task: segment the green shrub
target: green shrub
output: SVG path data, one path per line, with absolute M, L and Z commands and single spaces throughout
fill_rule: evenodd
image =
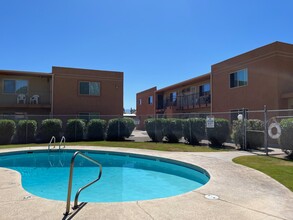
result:
M 279 141 L 280 143 L 280 147 L 285 150 L 293 150 L 293 118 L 289 118 L 287 119 L 282 119 L 280 123 L 281 131 L 281 135 Z
M 40 133 L 41 140 L 44 142 L 49 142 L 52 136 L 56 136 L 55 137 L 57 140 L 60 139 L 60 135 L 62 130 L 62 121 L 59 119 L 46 119 L 41 122 Z
M 126 125 L 127 129 L 125 135 L 126 138 L 130 137 L 130 136 L 133 131 L 135 127 L 135 124 L 134 119 L 125 117 L 125 118 L 122 119 L 122 120 Z
M 158 119 L 146 119 L 144 123 L 145 123 L 145 126 L 147 133 L 152 140 L 152 141 L 157 142 L 161 142 L 163 140 L 164 136 L 164 128 L 166 121 L 166 119 L 160 118 Z
M 205 119 L 201 118 L 191 118 L 185 120 L 183 126 L 183 134 L 185 139 L 189 144 L 194 145 L 198 145 L 201 140 L 205 137 Z
M 242 150 L 243 148 L 243 135 L 242 131 L 243 127 L 243 122 L 238 120 L 234 120 L 233 123 L 232 128 L 232 132 L 231 137 L 233 141 L 236 145 L 239 145 Z
M 15 122 L 12 120 L 0 120 L 0 144 L 10 144 L 12 138 L 15 133 L 16 127 Z
M 85 131 L 85 124 L 84 120 L 80 119 L 70 119 L 67 121 L 66 130 L 66 140 L 69 141 L 79 141 L 83 140 Z
M 118 118 L 114 119 L 110 119 L 108 123 L 106 139 L 110 141 L 116 141 L 123 140 L 126 138 L 130 137 L 130 136 L 132 132 L 135 127 L 134 120 L 129 118 Z
M 163 131 L 164 135 L 169 143 L 175 143 L 179 142 L 180 138 L 182 138 L 183 134 L 183 120 L 181 119 L 166 119 L 165 124 L 164 122 L 164 127 Z
M 17 137 L 19 143 L 31 143 L 35 141 L 35 136 L 37 128 L 37 122 L 34 120 L 20 120 L 17 125 L 16 131 Z
M 87 139 L 90 140 L 100 141 L 105 139 L 105 135 L 106 129 L 107 124 L 105 120 L 97 119 L 91 119 L 87 125 Z
M 246 120 L 246 147 L 250 149 L 252 148 L 256 148 L 263 147 L 264 145 L 264 125 L 263 121 L 256 119 L 248 119 L 250 120 Z M 242 150 L 244 148 L 243 143 L 243 123 L 242 121 L 238 121 L 234 120 L 233 123 L 232 133 L 231 137 L 235 144 L 239 145 Z
M 211 145 L 217 147 L 222 146 L 223 143 L 226 142 L 229 136 L 229 124 L 228 120 L 219 118 L 215 118 L 214 121 L 214 128 L 207 128 L 207 135 L 208 139 L 211 143 Z

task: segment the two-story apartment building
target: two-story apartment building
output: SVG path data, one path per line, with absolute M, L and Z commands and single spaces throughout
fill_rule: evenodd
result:
M 253 110 L 260 110 L 266 105 L 268 109 L 293 109 L 293 45 L 280 42 L 275 42 L 218 63 L 211 66 L 211 73 L 199 76 L 195 78 L 169 86 L 154 92 L 154 96 L 156 101 L 154 111 L 147 111 L 147 115 L 165 114 L 171 115 L 175 113 L 198 113 L 203 112 L 207 113 L 226 112 L 230 112 L 229 117 L 232 121 L 237 116 L 237 112 L 242 109 Z M 146 109 L 147 102 L 137 106 L 137 112 L 144 112 L 139 109 Z M 138 98 L 144 93 L 138 93 Z M 137 114 L 138 118 L 142 115 Z
M 53 67 L 51 73 L 43 73 L 3 70 L 0 71 L 0 115 L 15 115 L 20 117 L 26 115 L 79 115 L 85 117 L 90 117 L 90 115 L 111 115 L 119 116 L 123 115 L 123 72 L 106 71 L 82 69 L 58 67 Z

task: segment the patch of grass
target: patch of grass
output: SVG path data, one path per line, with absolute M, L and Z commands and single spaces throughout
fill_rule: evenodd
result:
M 288 188 L 293 192 L 293 161 L 267 156 L 242 156 L 233 159 L 233 162 L 244 165 L 249 167 L 260 171 L 268 175 L 276 180 Z
M 230 149 L 217 148 L 213 148 L 206 146 L 193 146 L 181 143 L 165 143 L 143 142 L 139 142 L 123 141 L 119 142 L 105 141 L 90 141 L 86 142 L 84 141 L 82 142 L 66 142 L 66 146 L 93 146 L 114 147 L 131 148 L 142 149 L 146 149 L 163 151 L 184 152 L 211 152 L 226 151 Z M 49 144 L 19 144 L 15 145 L 0 145 L 0 149 L 11 148 L 31 147 L 38 146 L 46 146 Z M 58 146 L 57 142 L 55 146 Z

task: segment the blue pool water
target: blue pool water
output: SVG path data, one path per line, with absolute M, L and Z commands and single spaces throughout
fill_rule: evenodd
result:
M 173 196 L 191 191 L 205 184 L 209 181 L 209 175 L 203 169 L 190 166 L 186 164 L 177 164 L 163 159 L 151 157 L 143 157 L 136 155 L 116 153 L 92 151 L 85 152 L 85 154 L 100 162 L 103 167 L 103 172 L 100 180 L 80 193 L 79 201 L 90 202 L 116 202 L 146 200 Z M 49 152 L 45 151 L 35 151 L 18 153 L 0 154 L 0 167 L 6 167 L 20 172 L 22 177 L 22 184 L 23 188 L 32 194 L 41 197 L 49 199 L 66 201 L 68 185 L 70 161 L 75 151 L 53 151 Z M 77 190 L 97 177 L 99 170 L 97 166 L 85 160 L 84 158 L 77 156 L 75 160 L 75 165 L 73 177 L 72 194 L 72 201 Z

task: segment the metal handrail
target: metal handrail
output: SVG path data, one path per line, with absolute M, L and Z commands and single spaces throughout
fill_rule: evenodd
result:
M 59 144 L 59 151 L 61 147 L 62 142 L 63 143 L 64 143 L 63 149 L 64 147 L 65 149 L 65 144 L 66 140 L 64 136 L 63 135 Z
M 64 215 L 68 215 L 70 210 L 70 203 L 72 187 L 72 181 L 74 165 L 74 161 L 77 155 L 79 155 L 84 158 L 95 164 L 99 166 L 99 168 L 100 168 L 98 177 L 93 181 L 82 187 L 78 190 L 75 196 L 73 209 L 76 209 L 78 206 L 78 199 L 80 192 L 89 186 L 96 182 L 101 178 L 102 172 L 102 165 L 95 160 L 87 156 L 79 151 L 76 151 L 72 157 L 71 161 L 70 170 L 69 180 L 68 187 L 67 203 L 66 207 L 66 211 L 64 214 Z
M 52 148 L 55 148 L 56 139 L 55 136 L 52 136 L 52 137 L 48 145 L 48 151 L 50 151 L 50 147 L 52 143 L 52 141 L 54 141 L 53 144 L 54 142 L 54 147 Z

